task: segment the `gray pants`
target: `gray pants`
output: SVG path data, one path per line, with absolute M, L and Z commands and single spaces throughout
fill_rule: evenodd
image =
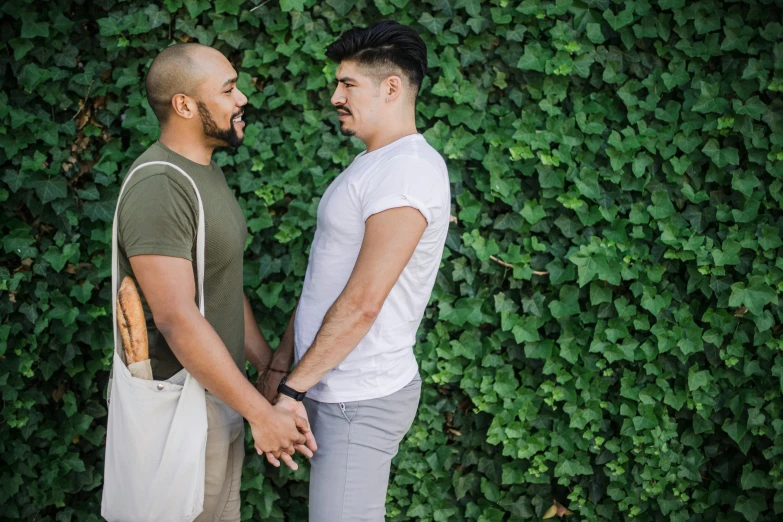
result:
M 309 512 L 309 522 L 382 522 L 385 517 L 385 505 L 391 462 L 398 450 L 399 444 L 414 420 L 421 393 L 421 379 L 418 375 L 401 390 L 383 398 L 344 403 L 323 403 L 306 398 L 304 402 L 318 447 L 311 461 Z

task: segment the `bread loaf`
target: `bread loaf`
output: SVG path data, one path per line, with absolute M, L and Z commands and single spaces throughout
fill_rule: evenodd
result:
M 125 351 L 126 365 L 128 365 L 149 359 L 149 353 L 146 323 L 140 298 L 132 278 L 126 275 L 121 284 L 117 299 L 117 319 Z

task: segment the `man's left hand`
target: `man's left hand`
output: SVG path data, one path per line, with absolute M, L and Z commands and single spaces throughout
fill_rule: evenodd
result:
M 273 371 L 267 368 L 259 371 L 259 377 L 256 383 L 256 388 L 264 397 L 267 401 L 274 405 L 278 395 L 277 388 L 285 373 Z

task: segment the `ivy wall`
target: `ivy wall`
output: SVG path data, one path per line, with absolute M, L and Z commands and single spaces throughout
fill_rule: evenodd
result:
M 538 519 L 558 500 L 584 521 L 774 521 L 783 518 L 783 211 L 783 6 L 780 1 L 438 0 L 167 0 L 160 2 L 101 0 L 5 0 L 0 8 L 0 392 L 0 520 L 93 522 L 98 519 L 106 418 L 103 396 L 110 360 L 110 223 L 120 182 L 128 166 L 158 135 L 157 123 L 145 100 L 142 78 L 156 52 L 173 42 L 197 41 L 224 51 L 240 72 L 239 87 L 249 96 L 245 145 L 216 154 L 246 214 L 251 234 L 245 256 L 245 283 L 265 335 L 276 344 L 301 288 L 320 195 L 362 146 L 339 135 L 330 97 L 335 66 L 324 59 L 324 47 L 345 30 L 389 17 L 417 28 L 428 43 L 431 72 L 420 97 L 418 122 L 425 138 L 447 158 L 454 196 L 453 223 L 437 282 L 415 347 L 425 381 L 423 404 L 393 469 L 388 498 L 388 519 L 493 522 Z M 307 471 L 273 470 L 249 453 L 243 477 L 244 520 L 306 520 Z

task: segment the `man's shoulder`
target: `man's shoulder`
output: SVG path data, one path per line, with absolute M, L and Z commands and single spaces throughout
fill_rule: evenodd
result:
M 414 139 L 410 140 L 395 149 L 388 159 L 388 163 L 391 165 L 402 162 L 406 163 L 412 166 L 418 165 L 424 168 L 430 167 L 436 170 L 445 172 L 447 168 L 444 160 L 440 153 L 429 144 L 423 136 L 419 135 Z
M 442 157 L 431 147 L 427 146 L 429 150 L 423 148 L 402 150 L 397 151 L 386 158 L 378 166 L 378 170 L 381 176 L 405 174 L 409 177 L 413 176 L 423 182 L 447 179 L 448 175 L 447 167 Z
M 125 192 L 132 191 L 136 192 L 143 191 L 155 191 L 164 186 L 172 184 L 182 189 L 183 193 L 188 194 L 188 199 L 196 199 L 189 196 L 193 190 L 189 180 L 178 171 L 174 159 L 167 150 L 154 143 L 136 159 L 128 170 L 126 176 L 133 173 L 132 178 L 126 182 Z

